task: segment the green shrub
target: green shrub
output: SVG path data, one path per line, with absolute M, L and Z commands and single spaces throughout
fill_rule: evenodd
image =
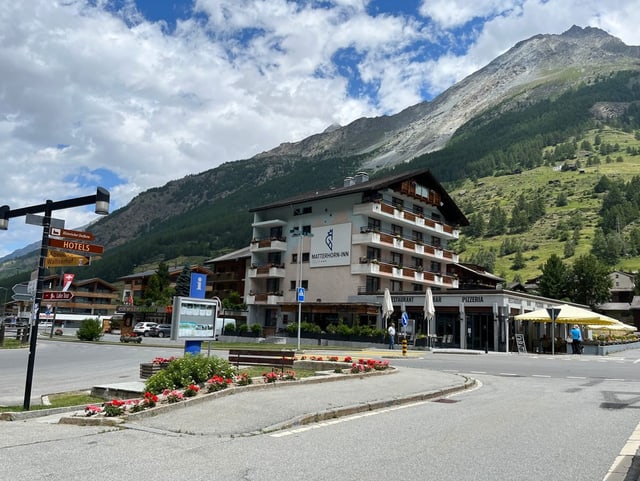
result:
M 262 327 L 261 325 L 256 323 L 257 324 L 252 324 L 250 327 L 251 332 L 255 334 L 260 335 L 262 331 Z
M 225 324 L 223 333 L 226 335 L 234 335 L 236 332 L 236 324 L 234 323 L 229 323 Z
M 349 326 L 348 325 L 343 323 L 339 323 L 336 329 L 336 333 L 341 336 L 349 336 L 353 334 L 353 329 Z
M 242 334 L 248 331 L 248 327 L 247 324 L 243 323 L 244 324 L 239 324 L 237 327 L 237 332 L 238 334 Z
M 321 328 L 317 325 L 307 322 L 302 322 L 300 326 L 301 334 L 313 337 L 321 333 Z M 286 331 L 289 336 L 297 336 L 298 328 L 298 323 L 291 323 L 287 325 Z
M 149 378 L 146 383 L 146 390 L 156 394 L 161 392 L 165 389 L 177 389 L 184 388 L 191 384 L 199 384 L 203 383 L 215 375 L 218 375 L 224 378 L 229 378 L 233 376 L 234 372 L 233 366 L 225 359 L 216 356 L 208 357 L 201 355 L 195 355 L 187 354 L 182 358 L 173 360 L 166 368 Z
M 77 338 L 84 341 L 96 341 L 100 339 L 103 335 L 101 322 L 95 318 L 88 318 L 83 320 L 81 325 L 76 334 Z

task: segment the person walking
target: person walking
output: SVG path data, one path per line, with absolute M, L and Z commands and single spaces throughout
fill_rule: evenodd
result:
M 389 349 L 394 349 L 395 337 L 396 333 L 395 328 L 393 321 L 388 328 L 389 340 Z
M 582 338 L 581 331 L 578 325 L 576 323 L 571 331 L 572 345 L 572 350 L 573 354 L 582 354 Z

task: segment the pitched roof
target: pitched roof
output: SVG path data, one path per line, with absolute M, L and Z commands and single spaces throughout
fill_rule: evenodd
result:
M 398 185 L 409 179 L 415 179 L 422 184 L 439 193 L 441 197 L 441 205 L 437 207 L 448 221 L 464 226 L 469 224 L 467 219 L 442 186 L 428 169 L 419 169 L 358 183 L 351 185 L 320 191 L 312 191 L 268 204 L 249 209 L 250 212 L 257 212 L 275 208 L 293 205 L 330 198 L 344 196 L 369 191 L 373 192 Z

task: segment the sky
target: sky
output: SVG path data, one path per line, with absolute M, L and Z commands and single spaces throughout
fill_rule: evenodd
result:
M 334 124 L 345 125 L 361 117 L 388 115 L 433 98 L 520 42 L 537 34 L 561 34 L 573 25 L 599 27 L 630 45 L 640 45 L 640 12 L 635 1 L 603 0 L 72 0 L 4 0 L 0 16 L 0 204 L 15 209 L 95 194 L 98 185 L 111 193 L 111 211 L 124 206 L 139 193 L 187 175 L 203 172 L 229 161 L 245 159 L 284 143 L 299 141 Z M 43 230 L 14 217 L 7 231 L 0 231 L 0 258 L 41 238 Z M 67 229 L 77 229 L 98 218 L 91 206 L 54 211 L 53 216 L 64 220 Z

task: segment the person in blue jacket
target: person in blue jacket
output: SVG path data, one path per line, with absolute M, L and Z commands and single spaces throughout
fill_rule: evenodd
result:
M 572 354 L 582 354 L 582 337 L 580 329 L 576 323 L 571 331 L 572 343 Z

